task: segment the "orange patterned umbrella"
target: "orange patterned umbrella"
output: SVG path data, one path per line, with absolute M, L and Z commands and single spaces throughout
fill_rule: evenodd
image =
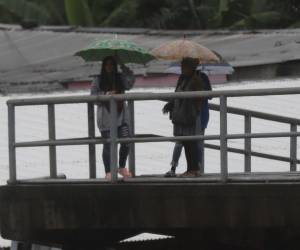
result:
M 200 64 L 201 63 L 216 63 L 220 61 L 218 57 L 212 51 L 205 47 L 199 44 L 185 39 L 180 39 L 182 40 L 177 40 L 165 43 L 158 47 L 152 50 L 151 53 L 154 56 L 158 59 L 171 60 L 181 60 L 186 57 L 195 58 L 199 59 Z

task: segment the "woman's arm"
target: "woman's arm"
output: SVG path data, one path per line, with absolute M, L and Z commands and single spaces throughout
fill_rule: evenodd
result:
M 204 83 L 204 90 L 207 91 L 212 91 L 212 89 L 210 81 L 208 77 L 205 73 L 200 73 L 200 77 L 201 77 Z M 211 97 L 206 98 L 210 100 L 213 98 Z
M 115 58 L 117 62 L 120 66 L 122 72 L 121 75 L 121 79 L 124 90 L 130 90 L 133 86 L 135 82 L 135 77 L 132 70 L 123 63 L 120 57 L 119 57 L 116 53 Z
M 93 95 L 98 95 L 100 91 L 99 84 L 99 77 L 94 77 L 92 81 L 90 94 Z
M 133 86 L 135 82 L 135 77 L 132 70 L 130 70 L 130 68 L 121 63 L 120 65 L 122 72 L 121 77 L 123 86 L 125 90 L 130 90 Z
M 91 86 L 91 95 L 103 95 L 107 94 L 106 92 L 100 89 L 100 78 L 99 76 L 95 76 L 93 80 Z M 99 106 L 104 105 L 102 104 L 107 105 L 107 102 L 98 102 L 94 103 L 97 104 Z
M 192 80 L 193 81 L 192 83 L 191 90 L 194 91 L 204 91 L 205 89 L 204 82 L 201 77 L 197 76 L 194 76 Z M 201 107 L 203 103 L 203 98 L 199 98 L 195 99 L 195 102 L 197 109 L 201 110 Z

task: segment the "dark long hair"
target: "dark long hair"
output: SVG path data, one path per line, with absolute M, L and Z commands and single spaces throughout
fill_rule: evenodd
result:
M 114 57 L 110 56 L 108 56 L 103 59 L 101 71 L 100 82 L 100 89 L 104 91 L 110 91 L 114 90 L 118 92 L 120 92 L 122 91 L 122 87 L 120 81 L 120 76 L 119 76 L 117 63 Z M 112 78 L 110 79 L 105 69 L 106 68 L 106 64 L 110 61 L 111 61 L 113 65 L 113 67 Z

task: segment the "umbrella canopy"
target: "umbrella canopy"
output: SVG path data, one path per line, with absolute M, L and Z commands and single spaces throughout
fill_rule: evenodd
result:
M 85 49 L 78 52 L 74 55 L 82 57 L 86 61 L 91 61 L 89 62 L 98 61 L 102 61 L 105 57 L 109 56 L 113 56 L 117 55 L 123 63 L 128 63 L 145 64 L 154 59 L 154 57 L 145 49 L 138 46 L 134 43 L 126 40 L 112 39 L 108 40 L 99 40 L 95 42 L 89 46 Z
M 186 57 L 195 58 L 199 59 L 200 64 L 201 63 L 216 63 L 220 61 L 219 59 L 212 51 L 205 47 L 197 43 L 183 39 L 181 40 L 177 40 L 169 42 L 166 43 L 152 50 L 151 53 L 154 56 L 158 59 L 171 60 L 181 60 Z
M 202 64 L 197 67 L 197 70 L 199 70 L 207 74 L 208 75 L 230 75 L 234 73 L 234 70 L 232 66 L 226 63 L 222 63 L 218 64 Z M 180 65 L 171 65 L 166 71 L 166 73 L 179 74 L 181 74 L 181 69 Z
M 220 54 L 215 51 L 211 51 L 219 58 L 219 62 L 217 63 L 212 63 L 208 64 L 204 63 L 200 64 L 197 68 L 197 70 L 199 70 L 208 75 L 230 75 L 234 73 L 234 69 Z M 181 74 L 181 68 L 179 63 L 177 62 L 173 63 L 175 62 L 171 63 L 169 68 L 166 71 L 166 73 L 179 74 Z

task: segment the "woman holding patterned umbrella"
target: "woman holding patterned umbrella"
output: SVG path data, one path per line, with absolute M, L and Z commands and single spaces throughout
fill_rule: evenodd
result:
M 152 50 L 152 54 L 158 59 L 171 60 L 181 60 L 181 74 L 178 80 L 175 92 L 190 91 L 201 91 L 205 90 L 205 85 L 204 81 L 196 72 L 199 63 L 208 63 L 219 62 L 219 58 L 211 51 L 207 48 L 199 44 L 183 39 L 181 40 L 177 40 L 166 43 L 157 48 Z M 173 123 L 174 133 L 175 136 L 189 136 L 201 134 L 202 129 L 201 120 L 201 112 L 203 109 L 204 99 L 175 99 L 164 106 L 163 111 L 165 113 L 170 113 L 170 117 Z M 182 177 L 196 177 L 200 175 L 200 164 L 201 160 L 199 156 L 199 142 L 195 141 L 183 141 L 178 142 L 184 146 L 187 163 L 187 171 L 180 176 Z M 166 177 L 175 177 L 175 169 L 167 173 Z
M 166 104 L 163 110 L 164 114 L 170 112 L 170 117 L 173 124 L 173 128 L 174 136 L 190 136 L 194 135 L 199 134 L 201 125 L 201 121 L 199 117 L 202 105 L 202 99 L 175 99 L 175 100 Z M 196 69 L 198 65 L 199 61 L 198 59 L 188 58 L 183 58 L 181 64 L 182 73 L 178 80 L 175 92 L 194 91 L 200 91 L 204 90 L 204 84 L 202 80 L 196 73 Z M 180 176 L 182 177 L 196 177 L 200 175 L 199 167 L 198 152 L 198 141 L 182 141 L 181 143 L 185 150 L 185 154 L 187 162 L 187 171 Z

